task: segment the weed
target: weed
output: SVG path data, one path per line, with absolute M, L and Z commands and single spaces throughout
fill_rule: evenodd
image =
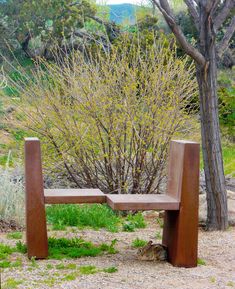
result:
M 92 242 L 87 242 L 82 239 L 77 238 L 69 239 L 62 238 L 58 239 L 54 238 L 49 238 L 48 243 L 49 241 L 49 257 L 47 257 L 53 259 L 74 258 L 79 258 L 85 256 L 90 256 L 94 257 L 103 253 L 103 252 L 112 253 L 116 253 L 114 246 L 117 240 L 113 240 L 110 245 L 104 244 L 97 246 L 91 243 Z
M 83 266 L 79 267 L 79 272 L 82 274 L 86 275 L 90 274 L 94 274 L 98 272 L 98 269 L 94 266 L 90 265 L 88 266 Z
M 137 238 L 133 240 L 132 243 L 132 247 L 137 248 L 145 246 L 147 243 L 147 241 Z
M 135 228 L 145 228 L 146 226 L 146 224 L 143 216 L 142 213 L 138 212 L 138 213 L 133 215 L 131 214 L 128 215 L 126 219 L 133 224 Z
M 65 276 L 62 280 L 67 281 L 71 281 L 75 280 L 77 276 L 75 275 L 77 274 L 69 274 Z
M 31 266 L 34 267 L 38 267 L 37 263 L 36 262 L 36 258 L 35 257 L 31 257 L 30 262 L 31 260 Z
M 128 232 L 134 232 L 135 230 L 135 225 L 131 222 L 125 222 L 123 225 L 123 231 Z
M 46 267 L 47 270 L 50 270 L 54 268 L 52 264 L 47 264 Z
M 24 282 L 20 280 L 15 280 L 14 278 L 11 278 L 7 279 L 3 286 L 3 289 L 13 289 L 18 288 L 16 287 Z
M 4 260 L 0 262 L 0 268 L 7 268 L 11 267 L 11 262 L 6 260 Z
M 7 236 L 8 239 L 22 239 L 22 233 L 20 232 L 10 232 L 12 233 L 8 233 Z
M 118 269 L 117 268 L 113 266 L 113 267 L 104 268 L 103 271 L 107 273 L 114 273 L 118 271 Z
M 197 263 L 199 265 L 206 265 L 206 264 L 205 260 L 201 259 L 202 258 L 198 258 Z
M 0 242 L 0 260 L 3 260 L 7 258 L 8 256 L 9 255 L 13 253 L 14 251 L 14 249 L 7 245 L 1 244 Z
M 27 253 L 27 246 L 20 241 L 19 240 L 16 244 L 16 251 L 17 251 L 23 254 Z

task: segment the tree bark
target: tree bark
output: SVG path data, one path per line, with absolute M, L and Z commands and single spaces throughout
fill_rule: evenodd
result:
M 215 36 L 212 23 L 209 15 L 205 12 L 200 14 L 202 18 L 200 22 L 205 27 L 201 27 L 200 42 L 200 52 L 205 57 L 206 63 L 205 65 L 197 64 L 197 78 L 199 87 L 200 99 L 201 129 L 204 166 L 206 183 L 207 197 L 207 230 L 225 230 L 228 226 L 227 201 L 227 195 L 226 191 L 221 142 L 220 134 L 218 105 L 217 86 L 217 76 L 216 53 Z

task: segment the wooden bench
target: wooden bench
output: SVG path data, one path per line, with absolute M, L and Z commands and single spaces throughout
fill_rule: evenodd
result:
M 45 208 L 45 204 L 98 203 L 107 203 L 113 210 L 165 210 L 163 234 L 162 242 L 168 249 L 168 255 L 169 261 L 173 266 L 186 267 L 197 267 L 198 227 L 199 180 L 199 144 L 194 142 L 180 141 L 171 141 L 170 146 L 170 152 L 168 168 L 168 180 L 166 194 L 162 195 L 154 194 L 147 194 L 143 195 L 131 194 L 120 195 L 112 194 L 104 194 L 98 189 L 44 189 L 43 184 L 40 143 L 37 138 L 25 138 L 25 167 L 26 189 L 26 239 L 28 250 L 28 257 L 45 258 L 48 256 L 48 244 L 46 220 Z

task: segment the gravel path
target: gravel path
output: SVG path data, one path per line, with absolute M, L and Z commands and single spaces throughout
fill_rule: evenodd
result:
M 2 273 L 2 278 L 3 288 L 27 288 L 42 289 L 46 288 L 63 289 L 170 289 L 176 288 L 185 289 L 193 288 L 197 289 L 218 288 L 235 288 L 235 227 L 231 228 L 225 232 L 199 232 L 199 258 L 205 261 L 206 265 L 201 265 L 196 268 L 186 269 L 173 267 L 169 264 L 165 262 L 160 263 L 156 262 L 138 261 L 136 257 L 136 249 L 131 248 L 131 243 L 136 237 L 147 240 L 151 239 L 155 242 L 159 242 L 156 237 L 156 232 L 162 230 L 150 219 L 147 228 L 131 233 L 122 232 L 116 233 L 112 233 L 101 230 L 98 231 L 88 230 L 77 231 L 75 234 L 70 228 L 67 232 L 49 232 L 50 235 L 71 237 L 73 236 L 82 237 L 95 243 L 110 242 L 115 238 L 118 239 L 117 248 L 119 253 L 113 255 L 109 255 L 94 257 L 88 257 L 75 260 L 45 260 L 37 261 L 36 265 L 32 262 L 28 261 L 25 256 L 16 253 L 11 256 L 12 261 L 20 257 L 23 263 L 22 267 L 4 269 Z M 60 263 L 67 264 L 76 264 L 77 267 L 87 265 L 93 265 L 100 269 L 114 266 L 119 270 L 114 273 L 108 273 L 100 272 L 90 275 L 85 275 L 77 274 L 77 269 L 73 270 L 59 270 L 54 267 Z M 14 244 L 15 241 L 6 239 L 6 234 L 0 233 L 0 242 Z M 10 279 L 16 282 L 16 287 L 7 287 Z M 73 278 L 76 276 L 76 280 L 66 281 Z

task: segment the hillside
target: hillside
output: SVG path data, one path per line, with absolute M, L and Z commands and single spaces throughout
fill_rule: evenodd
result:
M 129 4 L 125 3 L 127 4 L 122 4 L 108 5 L 108 6 L 110 9 L 110 20 L 115 22 L 119 24 L 126 20 L 131 24 L 134 24 L 136 19 L 135 15 L 137 10 L 139 6 L 131 4 Z

